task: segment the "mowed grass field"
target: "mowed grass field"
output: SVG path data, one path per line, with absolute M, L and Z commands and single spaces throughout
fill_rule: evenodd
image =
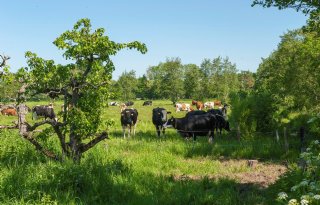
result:
M 120 123 L 120 108 L 111 106 L 104 110 L 103 118 L 113 120 L 115 125 L 109 128 L 109 140 L 103 141 L 83 155 L 82 163 L 78 165 L 68 161 L 61 163 L 49 160 L 34 150 L 33 146 L 19 136 L 17 130 L 1 130 L 0 157 L 0 204 L 135 204 L 139 205 L 148 204 L 273 204 L 279 190 L 276 181 L 280 175 L 286 172 L 284 162 L 289 163 L 295 160 L 299 153 L 298 139 L 290 138 L 290 152 L 285 152 L 283 142 L 277 143 L 272 135 L 267 136 L 262 134 L 237 140 L 234 132 L 225 133 L 221 136 L 216 135 L 213 144 L 208 144 L 208 137 L 199 137 L 196 142 L 185 140 L 174 129 L 166 129 L 166 135 L 158 139 L 152 121 L 152 108 L 157 107 L 163 107 L 172 112 L 171 116 L 178 117 L 185 116 L 185 112 L 176 113 L 171 101 L 153 101 L 153 106 L 142 106 L 143 101 L 136 101 L 133 107 L 137 109 L 139 113 L 136 135 L 128 139 L 123 139 Z M 57 137 L 40 135 L 36 137 L 43 145 L 59 151 Z M 0 124 L 10 124 L 17 117 L 5 116 L 0 116 Z M 258 164 L 252 167 L 246 166 L 249 159 L 258 159 Z M 60 111 L 61 102 L 54 102 L 56 112 Z M 27 104 L 31 107 L 37 104 L 48 104 L 48 102 L 33 102 Z M 27 117 L 28 121 L 32 122 L 30 112 Z M 191 103 L 191 99 L 183 102 Z

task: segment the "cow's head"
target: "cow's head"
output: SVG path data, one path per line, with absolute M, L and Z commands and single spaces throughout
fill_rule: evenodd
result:
M 134 114 L 131 110 L 127 109 L 126 109 L 122 111 L 121 114 L 121 118 L 125 123 L 132 124 L 133 122 L 133 118 Z
M 160 121 L 164 123 L 165 122 L 167 121 L 167 117 L 168 111 L 167 113 L 166 109 L 162 108 L 156 108 L 154 109 L 153 110 L 153 119 L 154 119 L 159 122 L 160 122 Z
M 167 120 L 167 122 L 162 126 L 165 128 L 171 128 L 176 126 L 174 126 L 175 124 L 175 118 L 171 117 L 171 118 Z

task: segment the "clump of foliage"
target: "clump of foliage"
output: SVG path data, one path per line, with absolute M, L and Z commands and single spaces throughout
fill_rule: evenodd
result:
M 112 72 L 115 68 L 109 56 L 116 55 L 118 51 L 126 48 L 131 49 L 136 49 L 142 53 L 147 51 L 146 45 L 136 41 L 128 43 L 117 43 L 111 40 L 104 34 L 105 30 L 102 27 L 92 31 L 91 24 L 89 19 L 80 19 L 74 26 L 72 30 L 64 32 L 53 43 L 60 49 L 64 50 L 63 56 L 72 63 L 65 65 L 58 65 L 52 60 L 45 60 L 30 51 L 26 53 L 28 67 L 19 70 L 17 76 L 24 84 L 19 92 L 19 103 L 23 104 L 25 100 L 24 93 L 28 93 L 39 94 L 44 93 L 53 98 L 60 95 L 64 101 L 64 111 L 61 118 L 58 122 L 52 120 L 48 120 L 32 125 L 25 122 L 23 117 L 19 117 L 20 121 L 20 134 L 33 144 L 36 148 L 49 157 L 55 159 L 71 158 L 75 161 L 80 161 L 82 154 L 102 140 L 108 137 L 106 130 L 108 123 L 102 120 L 101 116 L 103 109 L 110 94 L 109 87 L 111 83 Z M 50 124 L 59 140 L 61 147 L 62 156 L 47 150 L 32 137 L 32 133 L 35 129 L 45 124 Z M 23 112 L 23 107 L 20 111 L 21 115 Z
M 277 200 L 282 204 L 288 204 L 292 205 L 297 204 L 310 204 L 320 204 L 320 174 L 319 176 L 320 170 L 320 144 L 319 140 L 314 140 L 310 145 L 300 156 L 302 163 L 303 161 L 302 172 L 302 178 L 303 180 L 298 183 L 291 188 L 291 192 L 289 193 L 283 192 L 279 192 Z

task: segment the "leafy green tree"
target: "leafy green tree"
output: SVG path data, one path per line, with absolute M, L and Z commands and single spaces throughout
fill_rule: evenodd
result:
M 64 65 L 56 65 L 53 60 L 45 60 L 30 52 L 26 53 L 28 67 L 19 70 L 18 75 L 19 79 L 23 80 L 24 84 L 19 91 L 19 104 L 20 102 L 19 122 L 20 134 L 35 146 L 40 151 L 47 156 L 54 159 L 63 159 L 65 156 L 72 159 L 76 162 L 80 161 L 82 154 L 94 146 L 102 140 L 108 137 L 106 130 L 108 123 L 102 120 L 101 116 L 106 100 L 110 96 L 109 88 L 114 67 L 113 63 L 110 58 L 110 56 L 116 55 L 118 51 L 127 48 L 132 49 L 136 49 L 142 53 L 147 51 L 146 46 L 136 41 L 128 43 L 117 43 L 111 40 L 104 34 L 105 30 L 103 28 L 99 28 L 93 31 L 89 19 L 81 19 L 74 25 L 73 29 L 65 32 L 58 37 L 53 43 L 60 49 L 64 50 L 63 56 L 71 63 Z M 65 107 L 69 104 L 70 108 L 64 112 L 62 118 L 57 122 L 53 120 L 47 120 L 31 125 L 26 122 L 24 115 L 23 103 L 25 99 L 22 95 L 31 91 L 38 93 L 52 93 L 63 96 Z M 49 124 L 53 129 L 60 142 L 62 156 L 43 147 L 33 136 L 33 130 L 45 124 Z
M 194 64 L 187 64 L 189 65 L 184 65 L 185 74 L 184 83 L 184 89 L 186 92 L 185 94 L 186 98 L 194 99 L 199 100 L 203 100 L 204 98 L 202 91 L 202 79 L 204 78 L 203 74 L 198 66 Z
M 137 84 L 137 97 L 145 99 L 152 99 L 151 87 L 151 83 L 148 79 L 146 75 L 142 75 L 144 76 L 138 78 L 137 81 L 138 81 Z
M 303 13 L 308 14 L 320 9 L 320 3 L 319 1 L 309 0 L 254 0 L 252 4 L 252 6 L 256 5 L 260 5 L 264 7 L 276 7 L 279 9 L 292 8 L 298 11 L 302 11 Z
M 276 7 L 281 10 L 283 9 L 290 8 L 294 9 L 299 12 L 300 11 L 306 15 L 310 15 L 307 23 L 308 23 L 306 27 L 303 28 L 310 31 L 317 31 L 319 35 L 320 33 L 320 1 L 314 0 L 253 0 L 252 6 L 259 5 L 260 5 L 266 8 L 272 7 Z
M 119 89 L 120 99 L 126 101 L 131 100 L 136 98 L 137 86 L 138 80 L 137 82 L 135 71 L 132 70 L 128 72 L 124 71 L 117 81 L 117 86 L 115 86 Z
M 299 31 L 291 31 L 283 36 L 277 50 L 272 53 L 268 58 L 263 60 L 257 72 L 257 89 L 266 90 L 273 95 L 274 100 L 278 103 L 282 104 L 288 108 L 286 109 L 299 110 L 304 108 L 316 111 L 320 110 L 319 103 L 320 98 L 319 94 L 320 90 L 320 72 L 319 68 L 320 44 L 320 39 L 313 33 L 306 33 Z
M 167 59 L 165 63 L 159 63 L 159 65 L 150 67 L 147 71 L 147 75 L 151 82 L 151 90 L 153 94 L 154 98 L 165 98 L 169 99 L 174 102 L 183 97 L 184 97 L 183 83 L 184 77 L 183 67 L 179 58 L 170 58 L 172 59 Z
M 159 66 L 161 67 L 159 68 L 163 69 L 164 73 L 163 77 L 160 82 L 162 95 L 164 98 L 168 98 L 173 102 L 177 102 L 179 99 L 184 97 L 183 82 L 183 78 L 184 74 L 183 71 L 183 67 L 179 58 L 170 58 L 172 59 L 167 59 L 167 61 Z
M 255 76 L 254 78 L 255 74 L 253 72 L 247 71 L 241 71 L 238 75 L 239 86 L 240 92 L 248 94 L 249 93 L 254 90 Z
M 6 71 L 4 75 L 5 75 L 5 78 L 0 78 L 0 101 L 5 102 L 11 101 L 15 101 L 17 96 L 17 91 L 20 87 L 22 85 L 18 82 L 14 80 L 15 76 L 15 74 Z
M 221 97 L 224 102 L 228 101 L 230 96 L 230 93 L 234 92 L 238 92 L 239 88 L 239 83 L 237 73 L 238 71 L 235 64 L 233 64 L 230 62 L 228 57 L 226 57 L 221 64 L 222 70 L 223 70 L 222 79 L 220 82 L 222 85 L 222 93 Z
M 161 86 L 162 79 L 164 76 L 164 71 L 160 66 L 161 64 L 157 65 L 159 66 L 152 66 L 147 69 L 147 78 L 149 79 L 150 83 L 150 90 L 151 98 L 157 99 L 161 99 L 163 97 L 162 94 L 162 84 Z
M 237 72 L 236 65 L 231 63 L 228 57 L 224 58 L 218 57 L 212 60 L 204 59 L 200 67 L 201 71 L 204 73 L 204 77 L 203 84 L 204 82 L 203 92 L 206 96 L 206 98 L 217 98 L 226 101 L 228 101 L 230 93 L 237 91 L 239 84 L 238 86 Z

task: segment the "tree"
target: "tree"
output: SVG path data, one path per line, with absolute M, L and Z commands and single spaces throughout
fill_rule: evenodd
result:
M 254 73 L 253 73 L 249 71 L 241 71 L 238 75 L 239 82 L 240 86 L 240 92 L 245 93 L 251 93 L 249 92 L 253 91 L 255 79 L 254 77 Z
M 304 14 L 308 14 L 316 11 L 320 9 L 320 3 L 319 1 L 309 0 L 254 0 L 251 6 L 260 5 L 264 7 L 276 7 L 281 10 L 282 9 L 288 8 L 292 8 L 298 11 L 302 11 Z
M 186 91 L 185 95 L 187 99 L 188 98 L 199 100 L 203 100 L 204 97 L 202 91 L 202 79 L 204 78 L 203 74 L 198 66 L 194 64 L 189 64 L 184 66 L 185 73 L 184 86 L 184 90 Z
M 223 58 L 219 57 L 215 58 L 212 60 L 208 59 L 204 59 L 201 64 L 200 68 L 204 75 L 203 86 L 204 91 L 202 93 L 208 98 L 217 98 L 226 101 L 230 98 L 229 97 L 230 93 L 235 91 L 238 89 L 238 85 L 237 72 L 236 65 L 230 62 L 228 57 Z
M 166 59 L 168 60 L 164 63 L 159 66 L 163 71 L 164 75 L 160 82 L 162 95 L 164 98 L 168 98 L 173 102 L 177 102 L 180 98 L 184 97 L 183 82 L 183 77 L 184 75 L 182 67 L 181 60 L 178 58 L 177 58 Z
M 310 15 L 308 20 L 308 24 L 304 29 L 311 31 L 317 31 L 319 35 L 320 33 L 320 1 L 314 0 L 253 0 L 252 6 L 259 5 L 260 5 L 266 8 L 272 7 L 276 7 L 281 10 L 284 9 L 288 8 L 292 8 L 296 10 L 297 12 L 301 11 L 306 15 Z
M 60 49 L 64 50 L 63 56 L 72 63 L 65 65 L 56 65 L 53 60 L 45 60 L 30 52 L 26 52 L 26 55 L 28 67 L 19 70 L 17 77 L 24 83 L 18 92 L 19 112 L 19 124 L 20 134 L 31 143 L 41 152 L 52 159 L 62 160 L 65 156 L 72 159 L 76 162 L 80 162 L 82 154 L 109 136 L 106 130 L 106 123 L 101 118 L 101 116 L 106 100 L 110 94 L 109 87 L 114 66 L 109 56 L 116 55 L 119 50 L 127 48 L 132 49 L 136 49 L 142 53 L 147 51 L 145 44 L 136 41 L 128 43 L 119 43 L 109 40 L 109 37 L 104 34 L 104 28 L 99 28 L 92 31 L 91 24 L 89 19 L 80 19 L 74 26 L 72 30 L 64 32 L 53 43 Z M 26 122 L 24 105 L 25 99 L 24 95 L 29 92 L 53 94 L 63 96 L 65 108 L 69 105 L 70 109 L 65 109 L 61 121 L 46 120 L 32 125 Z M 35 129 L 48 123 L 51 126 L 59 140 L 61 148 L 61 156 L 43 147 L 36 139 L 33 132 Z
M 147 71 L 147 75 L 151 82 L 151 88 L 154 98 L 169 98 L 172 102 L 176 102 L 180 98 L 184 97 L 183 82 L 184 73 L 183 71 L 183 67 L 179 58 L 170 58 L 172 59 L 167 59 L 165 63 L 160 63 L 156 66 L 149 67 Z
M 119 78 L 116 86 L 119 90 L 120 98 L 121 99 L 125 101 L 131 100 L 136 98 L 137 84 L 138 83 L 136 78 L 135 71 L 132 70 L 128 72 L 124 71 L 122 74 Z
M 0 68 L 4 70 L 0 71 L 0 77 L 2 77 L 4 75 L 5 71 L 8 71 L 8 66 L 6 65 L 7 61 L 11 58 L 9 56 L 1 55 L 0 56 L 1 60 L 0 64 Z
M 151 83 L 148 79 L 146 75 L 142 75 L 144 76 L 138 78 L 137 81 L 138 81 L 137 84 L 137 97 L 145 99 L 152 99 L 151 87 Z
M 282 37 L 281 43 L 278 45 L 278 49 L 271 54 L 268 58 L 263 60 L 257 71 L 257 90 L 266 90 L 268 92 L 273 94 L 274 101 L 284 105 L 287 109 L 296 110 L 300 110 L 305 108 L 309 110 L 319 111 L 320 109 L 319 105 L 320 101 L 320 73 L 319 69 L 320 45 L 320 39 L 313 33 L 307 33 L 298 30 L 294 31 L 290 31 Z

